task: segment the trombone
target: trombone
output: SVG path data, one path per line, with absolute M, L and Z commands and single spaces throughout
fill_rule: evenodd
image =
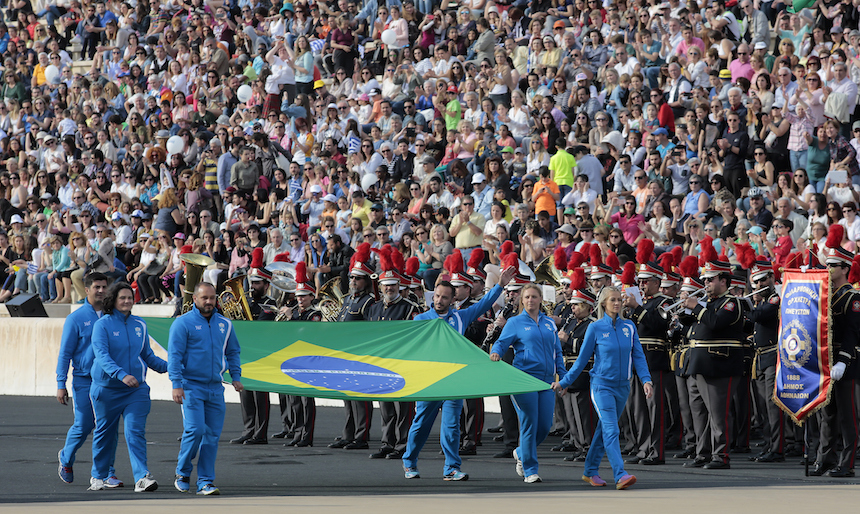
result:
M 662 318 L 667 319 L 675 314 L 678 309 L 690 298 L 695 298 L 707 293 L 707 289 L 703 288 L 692 293 L 685 298 L 665 307 L 659 307 L 658 310 L 659 313 Z
M 766 286 L 768 287 L 761 288 L 745 295 L 740 298 L 744 298 L 742 299 L 750 298 L 756 295 L 765 293 L 766 292 L 772 289 L 771 286 Z

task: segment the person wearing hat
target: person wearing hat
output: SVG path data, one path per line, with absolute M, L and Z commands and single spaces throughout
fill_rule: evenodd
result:
M 750 269 L 750 281 L 755 293 L 752 297 L 753 306 L 747 317 L 753 324 L 752 346 L 755 353 L 752 372 L 754 386 L 760 399 L 764 399 L 765 405 L 762 430 L 765 446 L 759 455 L 749 458 L 757 462 L 781 462 L 785 460 L 785 415 L 772 398 L 776 377 L 776 367 L 778 352 L 777 341 L 779 326 L 780 298 L 774 286 L 773 264 L 765 259 L 758 259 Z
M 708 258 L 701 274 L 709 298 L 704 308 L 695 297 L 688 297 L 684 302 L 685 311 L 678 316 L 682 324 L 691 326 L 689 333 L 689 349 L 687 353 L 687 371 L 695 381 L 697 389 L 689 391 L 691 408 L 697 430 L 697 443 L 695 460 L 684 465 L 690 467 L 702 467 L 706 469 L 730 469 L 729 453 L 734 419 L 733 412 L 725 407 L 736 391 L 745 369 L 745 339 L 743 307 L 740 299 L 728 294 L 731 278 L 731 264 L 717 260 L 716 253 L 711 246 L 701 251 Z M 709 438 L 706 428 L 710 430 Z
M 301 262 L 296 265 L 295 272 L 296 287 L 295 296 L 296 303 L 293 307 L 285 305 L 280 307 L 280 315 L 289 321 L 323 322 L 323 313 L 313 305 L 316 297 L 316 291 L 313 281 L 309 279 L 305 263 Z M 288 395 L 287 399 L 292 414 L 294 438 L 283 446 L 307 447 L 313 445 L 316 414 L 315 401 L 313 397 L 296 396 Z
M 808 473 L 813 476 L 854 477 L 854 460 L 856 456 L 858 436 L 856 428 L 855 389 L 858 372 L 856 349 L 860 344 L 860 296 L 856 293 L 848 279 L 856 255 L 841 247 L 836 237 L 828 237 L 826 244 L 828 251 L 825 263 L 830 273 L 831 289 L 832 338 L 831 343 L 834 363 L 831 368 L 831 401 L 819 412 L 820 440 L 814 466 Z M 841 438 L 842 450 L 837 450 Z M 843 232 L 837 229 L 837 236 Z
M 445 89 L 439 90 L 433 100 L 433 104 L 443 116 L 446 124 L 447 131 L 456 131 L 458 125 L 461 120 L 461 116 L 462 108 L 458 98 L 458 87 L 452 83 Z M 440 49 L 445 49 L 444 45 L 440 45 Z
M 459 470 L 463 460 L 459 457 L 460 423 L 463 401 L 458 399 L 440 401 L 416 402 L 416 414 L 411 425 L 406 449 L 402 458 L 405 479 L 421 478 L 416 464 L 419 454 L 425 444 L 440 409 L 442 413 L 440 440 L 445 457 L 445 463 L 443 467 L 443 480 L 448 481 L 468 481 L 469 475 Z M 461 310 L 454 307 L 455 286 L 450 281 L 440 281 L 435 287 L 431 309 L 415 317 L 416 321 L 443 319 L 462 335 L 468 326 L 491 307 L 501 294 L 503 289 L 511 280 L 516 272 L 515 268 L 511 267 L 502 272 L 498 283 L 476 304 Z
M 408 299 L 401 296 L 400 289 L 402 278 L 402 270 L 396 269 L 392 257 L 391 247 L 387 247 L 379 251 L 379 273 L 380 300 L 369 306 L 367 320 L 372 321 L 395 320 L 412 320 L 420 311 L 418 305 Z M 387 458 L 392 460 L 401 459 L 406 448 L 410 427 L 415 411 L 415 402 L 380 402 L 380 409 L 382 421 L 382 445 L 378 451 L 370 455 L 371 459 Z
M 338 321 L 343 322 L 368 320 L 369 315 L 369 307 L 377 300 L 372 293 L 374 289 L 375 271 L 370 265 L 371 257 L 371 243 L 365 242 L 360 245 L 352 256 L 350 263 L 349 280 L 349 294 L 343 298 L 341 311 L 338 316 Z M 344 401 L 346 414 L 346 421 L 342 437 L 327 446 L 331 448 L 360 449 L 368 449 L 373 409 L 372 401 Z
M 590 383 L 588 373 L 583 373 L 567 388 L 567 393 L 561 399 L 569 430 L 569 438 L 560 450 L 574 453 L 565 457 L 564 461 L 584 461 L 593 434 L 596 417 L 589 395 Z M 572 367 L 577 358 L 588 327 L 596 319 L 591 315 L 597 298 L 586 286 L 584 272 L 581 267 L 573 270 L 570 286 L 571 296 L 569 302 L 571 306 L 571 315 L 563 321 L 558 333 L 566 370 Z M 590 371 L 592 365 L 588 364 L 585 371 Z
M 667 385 L 670 380 L 674 384 L 670 365 L 668 340 L 669 322 L 663 310 L 671 304 L 671 299 L 660 292 L 660 287 L 664 270 L 661 266 L 650 260 L 650 254 L 653 250 L 653 242 L 645 240 L 640 243 L 640 249 L 637 253 L 637 260 L 640 264 L 637 280 L 642 297 L 642 305 L 638 304 L 635 298 L 629 294 L 625 295 L 624 302 L 626 308 L 631 309 L 630 317 L 636 324 L 645 357 L 654 387 L 655 393 L 651 398 L 646 398 L 642 392 L 638 374 L 631 390 L 631 412 L 637 440 L 633 453 L 626 463 L 649 465 L 659 465 L 665 463 L 666 418 L 664 414 Z

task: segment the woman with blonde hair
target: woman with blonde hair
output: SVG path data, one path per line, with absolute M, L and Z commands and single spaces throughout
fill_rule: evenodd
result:
M 550 160 L 550 156 L 545 147 L 541 138 L 539 137 L 532 137 L 529 142 L 529 148 L 527 162 L 527 174 L 538 175 L 540 168 L 544 166 L 549 166 Z
M 623 317 L 623 307 L 631 300 L 622 300 L 622 293 L 618 288 L 610 286 L 601 291 L 598 301 L 597 320 L 588 327 L 576 362 L 558 382 L 552 383 L 552 389 L 563 396 L 593 357 L 593 366 L 590 375 L 591 398 L 599 418 L 586 459 L 582 480 L 596 487 L 606 486 L 606 482 L 599 476 L 598 471 L 602 458 L 606 453 L 614 474 L 616 489 L 625 489 L 637 482 L 635 476 L 626 473 L 620 447 L 618 422 L 628 398 L 633 369 L 643 384 L 644 395 L 649 399 L 653 394 L 653 385 L 635 324 Z

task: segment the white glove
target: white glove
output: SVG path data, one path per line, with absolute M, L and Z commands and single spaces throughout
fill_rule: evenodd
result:
M 840 380 L 843 376 L 846 368 L 846 364 L 842 362 L 839 362 L 833 366 L 831 370 L 831 378 L 836 381 Z

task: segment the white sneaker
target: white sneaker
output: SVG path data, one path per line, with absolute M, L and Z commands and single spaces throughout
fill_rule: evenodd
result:
M 157 481 L 152 478 L 151 474 L 148 474 L 137 481 L 135 485 L 135 492 L 150 492 L 155 491 L 158 487 Z
M 91 477 L 90 482 L 90 486 L 87 490 L 94 491 L 104 490 L 105 488 L 104 480 L 95 478 L 96 477 Z
M 520 477 L 524 477 L 524 470 L 522 461 L 519 456 L 516 449 L 512 452 L 513 456 L 516 460 L 516 472 Z
M 524 478 L 524 482 L 527 483 L 537 483 L 542 482 L 542 479 L 537 474 L 533 474 L 526 477 Z
M 82 37 L 81 39 L 80 35 L 76 35 L 70 40 L 70 44 L 81 44 L 82 42 Z

